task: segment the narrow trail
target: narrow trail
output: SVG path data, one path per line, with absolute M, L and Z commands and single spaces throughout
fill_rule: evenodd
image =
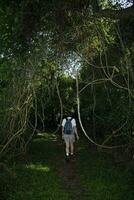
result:
M 69 196 L 69 200 L 82 200 L 83 198 L 84 189 L 81 184 L 79 174 L 78 168 L 79 158 L 79 153 L 77 149 L 78 148 L 75 148 L 76 152 L 76 156 L 68 162 L 65 159 L 65 145 L 63 141 L 63 140 L 60 139 L 60 137 L 54 134 L 52 137 L 48 137 L 47 141 L 46 139 L 45 141 L 45 134 L 41 136 L 36 140 L 35 138 L 36 143 L 37 141 L 37 146 L 33 145 L 34 147 L 34 152 L 36 147 L 37 150 L 38 148 L 38 153 L 36 150 L 36 160 L 38 157 L 38 161 L 41 160 L 43 161 L 42 164 L 45 165 L 47 161 L 48 162 L 51 170 L 51 165 L 53 169 L 54 168 L 55 171 L 57 176 L 60 178 L 61 182 L 61 186 L 66 192 Z M 40 160 L 38 154 L 40 151 Z M 43 139 L 40 141 L 41 137 Z M 48 151 L 49 148 L 49 153 Z M 45 156 L 44 154 L 45 151 Z
M 63 179 L 65 188 L 70 194 L 72 200 L 80 200 L 82 199 L 82 195 L 84 191 L 84 189 L 81 184 L 80 181 L 79 174 L 77 168 L 77 163 L 79 162 L 79 158 L 78 154 L 72 159 L 68 160 L 70 161 L 68 163 L 65 159 L 64 152 L 64 144 L 62 142 L 58 142 L 57 144 L 61 150 L 62 152 L 62 153 L 58 155 L 57 160 L 59 160 L 59 163 L 61 163 L 61 165 L 59 169 L 57 170 L 59 177 Z

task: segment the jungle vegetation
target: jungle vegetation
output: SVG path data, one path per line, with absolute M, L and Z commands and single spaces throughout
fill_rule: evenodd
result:
M 51 128 L 55 131 L 59 126 L 64 113 L 68 111 L 74 111 L 79 125 L 87 138 L 90 142 L 103 148 L 115 148 L 119 146 L 127 150 L 130 157 L 133 159 L 133 150 L 134 144 L 133 140 L 134 128 L 134 44 L 133 39 L 134 31 L 134 1 L 130 0 L 122 1 L 113 0 L 109 1 L 101 0 L 67 0 L 69 1 L 53 0 L 49 1 L 43 0 L 6 0 L 0 2 L 0 106 L 0 154 L 2 158 L 7 155 L 13 156 L 27 151 L 27 147 L 35 134 Z
M 0 2 L 0 179 L 0 199 L 5 200 L 25 200 L 49 199 L 59 200 L 81 199 L 106 200 L 123 199 L 134 200 L 133 186 L 134 132 L 134 17 L 134 0 L 37 0 L 5 0 Z M 77 161 L 69 171 L 64 164 L 62 153 L 62 147 L 58 139 L 54 138 L 60 138 L 60 128 L 62 119 L 67 112 L 73 112 L 75 116 L 80 136 L 80 141 L 78 146 L 79 162 Z M 67 173 L 74 178 L 67 180 Z M 64 188 L 65 184 L 69 188 L 69 192 Z M 74 171 L 74 169 L 77 171 L 74 177 Z

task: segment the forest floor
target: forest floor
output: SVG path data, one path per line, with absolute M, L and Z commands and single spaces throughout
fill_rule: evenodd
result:
M 75 147 L 76 151 L 75 158 L 69 162 L 66 162 L 65 159 L 64 145 L 62 140 L 54 134 L 43 133 L 35 136 L 31 144 L 27 155 L 18 157 L 14 162 L 11 167 L 11 173 L 0 173 L 1 182 L 0 185 L 0 200 L 134 200 L 134 165 L 133 161 L 125 162 L 117 162 L 117 161 L 110 152 L 101 150 L 91 146 L 87 140 L 83 137 L 77 142 Z

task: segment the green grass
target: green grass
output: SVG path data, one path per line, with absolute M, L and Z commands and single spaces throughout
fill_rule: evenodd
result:
M 56 179 L 56 175 L 52 169 L 48 166 L 44 164 L 40 165 L 42 164 L 38 165 L 30 164 L 31 165 L 27 165 L 25 168 L 19 167 L 17 169 L 17 179 L 15 185 L 14 192 L 10 196 L 9 200 L 27 200 L 50 199 L 52 200 L 57 199 L 65 199 L 65 200 L 69 199 L 68 196 L 68 195 L 61 186 L 61 182 L 57 177 Z
M 8 172 L 0 172 L 0 180 L 1 178 L 0 189 L 1 193 L 0 196 L 0 200 L 71 200 L 79 190 L 80 189 L 83 191 L 79 199 L 84 200 L 134 200 L 134 172 L 133 163 L 125 163 L 121 165 L 115 165 L 113 158 L 108 153 L 95 150 L 96 149 L 91 148 L 86 139 L 81 139 L 76 145 L 78 156 L 77 160 L 75 164 L 77 176 L 79 180 L 81 187 L 74 190 L 69 191 L 65 186 L 64 180 L 59 174 L 58 169 L 63 165 L 64 155 L 64 150 L 62 146 L 57 144 L 55 135 L 49 134 L 40 134 L 34 138 L 33 142 L 30 146 L 27 160 L 17 160 L 13 162 L 12 169 L 16 175 L 15 177 L 9 176 Z
M 87 147 L 79 151 L 80 156 L 79 154 L 78 172 L 80 175 L 81 183 L 85 189 L 84 188 L 85 193 L 83 195 L 83 200 L 91 199 L 94 200 L 127 200 L 133 200 L 134 198 L 134 185 L 133 187 L 134 179 L 134 170 L 132 166 L 130 166 L 130 163 L 125 163 L 125 162 L 120 165 L 115 164 L 115 163 L 112 157 L 108 153 L 95 150 L 91 149 L 89 145 L 87 145 Z M 85 143 L 80 145 L 83 146 L 86 144 Z
M 3 185 L 2 189 L 5 188 L 0 196 L 0 200 L 60 200 L 58 199 L 65 200 L 69 200 L 70 198 L 68 192 L 64 189 L 62 180 L 57 175 L 56 169 L 58 164 L 56 161 L 56 155 L 59 154 L 60 149 L 55 145 L 56 141 L 55 140 L 55 136 L 53 135 L 46 134 L 44 135 L 40 135 L 35 137 L 30 147 L 28 159 L 27 161 L 18 161 L 16 160 L 13 165 L 12 169 L 16 174 L 16 178 L 8 177 L 7 178 L 7 174 L 3 175 Z

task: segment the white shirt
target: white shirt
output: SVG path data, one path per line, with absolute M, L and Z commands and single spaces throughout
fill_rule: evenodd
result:
M 73 118 L 72 117 L 71 124 L 72 122 L 72 127 L 75 127 L 76 125 L 76 120 Z M 66 118 L 64 118 L 62 122 L 62 126 L 63 128 L 66 122 Z M 67 119 L 71 119 L 71 117 L 67 117 Z

